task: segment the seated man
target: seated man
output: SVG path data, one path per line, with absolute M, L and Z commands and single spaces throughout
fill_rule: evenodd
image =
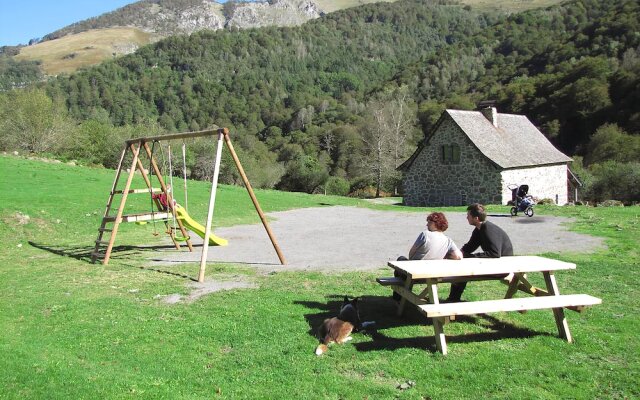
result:
M 469 240 L 462 248 L 462 252 L 465 258 L 477 257 L 496 258 L 513 255 L 513 249 L 511 241 L 506 232 L 496 225 L 486 220 L 486 213 L 483 205 L 476 203 L 471 205 L 467 209 L 467 220 L 469 224 L 475 227 Z M 466 282 L 452 283 L 450 293 L 447 302 L 457 302 L 461 300 L 461 296 L 466 286 Z M 482 249 L 482 252 L 474 253 L 479 247 Z

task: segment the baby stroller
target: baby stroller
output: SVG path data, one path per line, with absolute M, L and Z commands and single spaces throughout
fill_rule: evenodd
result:
M 535 205 L 531 195 L 527 194 L 529 189 L 528 185 L 510 185 L 509 187 L 512 191 L 512 198 L 514 205 L 510 211 L 511 216 L 516 216 L 518 212 L 524 212 L 528 217 L 532 217 L 534 214 L 533 206 Z

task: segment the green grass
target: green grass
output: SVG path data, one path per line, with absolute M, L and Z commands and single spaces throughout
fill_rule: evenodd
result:
M 241 279 L 255 282 L 259 288 L 216 292 L 191 303 L 165 304 L 160 297 L 175 293 L 185 294 L 197 271 L 197 265 L 149 267 L 142 260 L 153 251 L 136 247 L 167 243 L 152 234 L 152 225 L 125 224 L 117 242 L 132 248 L 118 253 L 107 267 L 86 262 L 113 178 L 114 172 L 0 156 L 0 384 L 0 398 L 15 399 L 33 398 L 70 399 L 119 398 L 396 399 L 523 398 L 527 399 L 596 398 L 639 398 L 639 353 L 636 293 L 639 282 L 638 243 L 639 208 L 536 207 L 536 213 L 575 217 L 574 230 L 607 238 L 608 249 L 594 254 L 544 255 L 578 264 L 576 271 L 558 273 L 560 288 L 565 293 L 586 293 L 602 298 L 604 303 L 581 314 L 566 312 L 575 343 L 570 345 L 558 338 L 554 320 L 549 310 L 465 318 L 446 326 L 450 354 L 446 358 L 436 353 L 431 327 L 416 313 L 396 319 L 388 290 L 375 284 L 375 277 L 388 272 L 382 260 L 380 272 L 329 274 L 314 272 L 261 274 L 249 268 L 222 264 L 208 265 L 208 279 Z M 356 334 L 350 344 L 332 347 L 323 358 L 312 354 L 317 342 L 311 333 L 325 317 L 334 316 L 343 295 L 364 295 L 360 312 L 364 319 L 377 321 L 378 331 L 372 335 Z M 263 191 L 256 192 L 265 212 L 300 207 L 342 205 L 408 210 L 397 206 L 375 206 L 354 199 Z M 243 188 L 221 186 L 216 204 L 215 226 L 259 222 Z M 200 219 L 206 214 L 209 184 L 189 181 L 189 211 Z M 490 282 L 471 283 L 464 296 L 480 298 L 488 294 L 497 295 L 505 288 Z M 29 223 L 19 224 L 17 212 L 29 215 Z M 412 380 L 416 385 L 403 390 L 397 386 Z

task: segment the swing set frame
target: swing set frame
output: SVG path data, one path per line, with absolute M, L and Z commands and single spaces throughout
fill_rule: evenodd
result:
M 109 198 L 98 234 L 94 250 L 91 254 L 91 260 L 94 264 L 98 259 L 102 259 L 102 264 L 107 265 L 111 256 L 120 223 L 162 219 L 167 227 L 167 231 L 178 251 L 180 246 L 176 237 L 176 229 L 170 228 L 167 221 L 170 215 L 178 222 L 178 226 L 183 238 L 185 238 L 189 251 L 193 251 L 193 247 L 182 221 L 177 217 L 173 197 L 164 180 L 149 143 L 174 140 L 184 140 L 197 137 L 218 136 L 215 160 L 206 225 L 198 277 L 198 282 L 204 281 L 215 202 L 223 144 L 225 144 L 236 166 L 254 206 L 282 265 L 287 263 L 268 224 L 266 217 L 262 210 L 231 142 L 228 128 L 179 133 L 132 139 L 126 141 L 122 152 Z M 156 212 L 141 214 L 124 215 L 124 211 L 128 195 L 133 193 L 164 193 L 168 205 L 167 209 L 168 213 Z M 140 159 L 140 151 L 144 151 L 149 158 L 151 167 L 159 181 L 160 189 L 153 188 L 147 172 L 144 168 Z M 117 189 L 127 153 L 132 152 L 132 160 L 125 185 L 121 191 Z M 136 170 L 140 172 L 147 186 L 147 189 L 130 189 Z M 121 195 L 120 203 L 115 215 L 111 213 L 115 195 Z M 158 198 L 152 198 L 158 210 L 162 210 L 164 206 Z

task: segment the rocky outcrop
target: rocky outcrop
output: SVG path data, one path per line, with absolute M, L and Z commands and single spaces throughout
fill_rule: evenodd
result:
M 204 29 L 217 30 L 228 26 L 242 29 L 266 26 L 291 26 L 301 24 L 311 19 L 318 18 L 322 13 L 317 4 L 309 0 L 275 0 L 260 2 L 241 2 L 236 5 L 233 14 L 227 19 L 223 14 L 221 4 L 210 0 L 143 0 L 97 17 L 79 22 L 45 36 L 43 40 L 50 40 L 71 34 L 75 34 L 93 29 L 120 27 L 134 27 L 153 34 L 156 39 L 178 34 L 189 34 Z
M 144 30 L 154 33 L 161 37 L 177 34 L 189 34 L 204 29 L 208 29 L 215 30 L 223 28 L 225 24 L 225 18 L 219 10 L 219 6 L 212 2 L 207 0 L 202 0 L 199 4 L 195 4 L 185 8 L 179 9 L 172 9 L 160 6 L 159 4 L 152 4 L 149 9 L 151 17 L 146 20 L 141 21 L 144 25 Z
M 265 26 L 292 26 L 299 25 L 311 19 L 317 18 L 322 14 L 315 2 L 306 0 L 275 0 L 270 3 L 245 3 L 237 7 L 232 16 L 227 22 L 227 26 L 241 28 L 251 28 Z

